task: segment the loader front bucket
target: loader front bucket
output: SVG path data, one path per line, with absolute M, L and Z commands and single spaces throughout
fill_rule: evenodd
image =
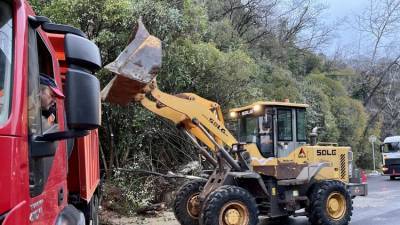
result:
M 137 94 L 142 92 L 144 87 L 153 80 L 161 66 L 162 54 L 161 41 L 157 38 L 149 34 L 140 19 L 134 39 L 120 54 L 115 61 L 104 67 L 106 69 L 112 72 L 116 75 L 107 85 L 102 91 L 101 94 L 102 100 L 117 104 L 125 105 L 134 100 L 134 99 Z

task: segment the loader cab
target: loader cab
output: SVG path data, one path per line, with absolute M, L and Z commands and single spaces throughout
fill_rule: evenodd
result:
M 257 102 L 244 107 L 233 109 L 230 112 L 230 116 L 237 121 L 237 138 L 240 142 L 251 143 L 255 143 L 263 156 L 267 158 L 270 157 L 285 157 L 298 147 L 306 144 L 306 108 L 309 106 L 305 104 L 299 104 L 287 102 Z

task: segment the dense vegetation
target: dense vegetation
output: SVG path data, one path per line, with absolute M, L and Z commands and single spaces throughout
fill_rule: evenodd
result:
M 150 32 L 162 40 L 164 49 L 163 64 L 158 80 L 161 89 L 169 93 L 192 92 L 219 103 L 225 110 L 257 100 L 282 100 L 286 98 L 293 102 L 302 102 L 310 104 L 308 112 L 308 131 L 317 126 L 322 127 L 320 141 L 336 142 L 352 147 L 358 167 L 368 168 L 372 167 L 371 152 L 368 137 L 373 134 L 379 137 L 383 129 L 385 114 L 377 112 L 379 97 L 376 93 L 382 93 L 379 78 L 385 71 L 372 69 L 366 60 L 351 61 L 339 57 L 329 58 L 315 52 L 324 48 L 333 28 L 322 22 L 321 14 L 326 7 L 316 1 L 304 0 L 269 1 L 255 0 L 104 0 L 30 0 L 37 13 L 48 17 L 54 22 L 70 24 L 81 29 L 100 47 L 104 64 L 112 62 L 129 41 L 136 21 L 140 16 Z M 182 165 L 198 158 L 185 138 L 170 124 L 134 104 L 124 107 L 113 106 L 103 103 L 104 127 L 101 131 L 101 150 L 104 168 L 108 173 L 107 179 L 118 184 L 122 189 L 127 201 L 139 205 L 154 200 L 154 185 L 161 181 L 151 176 L 135 173 L 127 173 L 118 168 L 130 170 L 137 169 L 163 172 L 177 169 Z M 98 74 L 103 86 L 111 79 L 112 74 L 101 70 Z M 391 62 L 376 59 L 376 69 Z M 396 125 L 390 124 L 396 132 Z

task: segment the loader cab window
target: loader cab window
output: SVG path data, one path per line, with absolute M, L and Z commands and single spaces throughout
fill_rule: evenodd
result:
M 252 143 L 256 143 L 257 139 L 258 131 L 258 118 L 250 115 L 249 116 L 245 116 L 240 119 L 239 124 L 239 141 L 241 142 Z
M 10 4 L 2 1 L 0 3 L 0 124 L 4 123 L 8 118 L 10 109 L 11 101 L 11 80 L 12 76 L 13 56 L 13 22 L 12 9 Z
M 257 143 L 258 148 L 260 149 L 261 153 L 264 157 L 273 157 L 274 155 L 274 145 L 273 124 L 273 115 L 269 113 L 267 113 L 264 115 L 259 117 L 259 131 L 260 129 L 259 136 L 259 143 Z M 270 112 L 270 110 L 266 110 L 266 112 Z
M 277 125 L 278 131 L 277 129 L 278 135 L 278 141 L 291 141 L 293 140 L 292 123 L 292 110 L 290 109 L 278 109 L 277 112 Z
M 276 131 L 277 135 L 276 150 L 276 155 L 279 157 L 286 157 L 299 147 L 305 144 L 306 140 L 306 112 L 304 108 L 281 107 L 277 107 L 276 111 L 277 113 L 277 126 Z
M 256 144 L 261 153 L 265 157 L 274 157 L 274 143 L 273 120 L 273 115 L 266 112 L 270 112 L 270 110 L 267 110 L 268 108 L 265 109 L 266 114 L 261 114 L 255 115 L 251 114 L 243 116 L 239 119 L 239 129 L 238 138 L 239 142 L 253 143 Z
M 306 113 L 305 109 L 296 109 L 296 138 L 297 142 L 306 142 Z

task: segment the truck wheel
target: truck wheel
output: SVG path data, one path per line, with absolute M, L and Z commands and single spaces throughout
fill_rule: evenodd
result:
M 99 199 L 97 194 L 94 194 L 91 199 L 87 206 L 84 207 L 83 212 L 84 212 L 86 225 L 99 225 L 99 217 L 98 213 L 99 207 Z
M 346 225 L 350 222 L 352 214 L 353 207 L 352 206 L 352 200 L 350 195 L 344 184 L 338 181 L 324 181 L 326 182 L 321 182 L 311 194 L 311 203 L 309 219 L 312 225 Z
M 199 225 L 199 218 L 201 207 L 199 199 L 199 195 L 201 192 L 206 182 L 202 180 L 191 180 L 183 185 L 177 192 L 173 207 L 175 216 L 178 221 L 183 225 Z
M 390 176 L 390 180 L 395 180 L 397 178 L 394 176 Z
M 253 196 L 246 190 L 240 187 L 227 185 L 221 187 L 210 193 L 206 200 L 203 204 L 203 210 L 201 216 L 201 220 L 203 225 L 256 225 L 258 222 L 258 214 L 259 214 L 256 202 Z

